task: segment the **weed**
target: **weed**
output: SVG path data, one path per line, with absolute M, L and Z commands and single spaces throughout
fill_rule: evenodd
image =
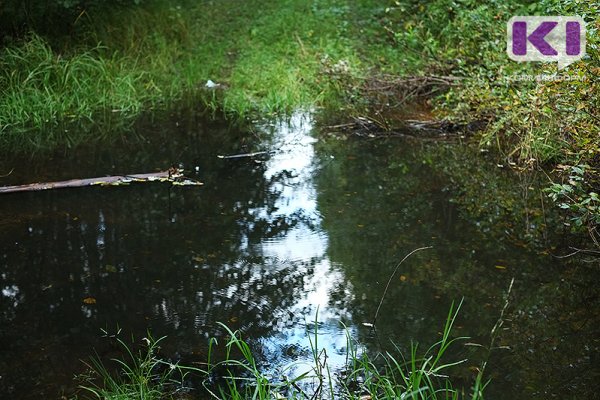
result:
M 120 371 L 116 378 L 98 358 L 93 358 L 90 367 L 95 372 L 86 378 L 83 388 L 97 399 L 159 399 L 171 397 L 183 387 L 183 382 L 192 372 L 201 379 L 201 387 L 205 393 L 216 399 L 332 399 L 336 398 L 359 399 L 408 399 L 419 400 L 458 399 L 465 396 L 460 390 L 453 387 L 447 370 L 466 361 L 443 362 L 449 349 L 465 338 L 452 338 L 451 333 L 463 301 L 456 306 L 452 304 L 445 322 L 441 340 L 427 349 L 424 354 L 419 354 L 419 344 L 411 344 L 409 354 L 403 355 L 398 346 L 394 354 L 387 352 L 371 356 L 346 330 L 347 344 L 347 365 L 339 372 L 332 373 L 333 367 L 329 364 L 326 350 L 319 348 L 318 312 L 315 318 L 314 329 L 308 333 L 312 356 L 308 370 L 293 376 L 294 367 L 298 366 L 297 362 L 283 367 L 280 375 L 266 374 L 261 369 L 248 342 L 243 339 L 241 332 L 233 331 L 224 324 L 220 324 L 227 334 L 224 357 L 221 361 L 214 360 L 214 352 L 218 342 L 214 338 L 209 341 L 208 351 L 205 369 L 175 364 L 158 358 L 159 342 L 165 338 L 155 340 L 149 335 L 146 341 L 146 350 L 134 353 L 123 340 L 117 339 L 125 351 L 127 361 L 115 359 Z M 480 373 L 471 399 L 483 399 L 482 377 Z
M 86 377 L 84 384 L 80 387 L 99 399 L 122 400 L 131 400 L 135 399 L 144 400 L 162 399 L 174 393 L 182 388 L 184 379 L 191 371 L 203 373 L 199 368 L 183 366 L 162 360 L 157 355 L 160 348 L 159 344 L 164 338 L 155 339 L 149 334 L 144 340 L 146 349 L 135 352 L 121 338 L 116 338 L 126 356 L 125 360 L 117 359 L 112 360 L 121 368 L 116 378 L 109 369 L 98 357 L 92 358 L 88 366 L 92 374 Z

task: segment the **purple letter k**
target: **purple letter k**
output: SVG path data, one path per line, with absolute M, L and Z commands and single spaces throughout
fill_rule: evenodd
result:
M 527 23 L 523 21 L 513 22 L 513 33 L 512 37 L 513 41 L 513 54 L 518 55 L 527 55 L 527 40 L 542 54 L 548 56 L 553 56 L 558 55 L 558 52 L 544 40 L 545 36 L 555 28 L 558 24 L 558 22 L 543 22 L 527 37 Z

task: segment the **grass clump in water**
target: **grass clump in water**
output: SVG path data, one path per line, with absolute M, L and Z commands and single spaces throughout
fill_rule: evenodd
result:
M 195 390 L 216 399 L 376 399 L 397 399 L 426 400 L 472 398 L 482 400 L 484 387 L 481 374 L 477 376 L 471 394 L 466 395 L 462 389 L 453 388 L 452 379 L 446 374 L 449 369 L 466 361 L 448 362 L 444 360 L 449 349 L 465 338 L 451 338 L 451 332 L 461 305 L 451 307 L 444 328 L 441 340 L 433 345 L 422 355 L 418 353 L 419 345 L 411 345 L 409 354 L 405 357 L 397 346 L 395 354 L 385 352 L 372 357 L 347 334 L 347 364 L 342 371 L 334 371 L 328 363 L 327 350 L 319 348 L 318 323 L 309 335 L 312 354 L 312 362 L 294 363 L 285 367 L 278 376 L 262 372 L 250 346 L 242 337 L 241 333 L 221 324 L 228 336 L 223 361 L 213 360 L 218 340 L 210 339 L 208 356 L 203 368 L 187 367 L 161 360 L 156 355 L 159 341 L 147 339 L 147 351 L 135 354 L 120 340 L 130 361 L 115 360 L 121 371 L 116 379 L 100 361 L 94 360 L 91 365 L 96 375 L 101 377 L 101 384 L 90 375 L 83 386 L 96 399 L 150 399 L 177 398 L 178 393 L 188 392 L 192 395 L 192 389 L 184 387 L 184 382 L 191 382 L 188 374 L 193 373 L 201 382 Z M 303 372 L 293 373 L 300 365 Z
M 181 387 L 187 375 L 193 371 L 203 372 L 195 367 L 182 366 L 162 360 L 158 355 L 160 348 L 160 343 L 164 338 L 155 339 L 150 335 L 144 339 L 146 349 L 135 352 L 122 339 L 116 339 L 126 355 L 125 360 L 113 359 L 119 369 L 119 373 L 115 375 L 99 358 L 92 358 L 89 367 L 90 373 L 83 377 L 85 383 L 81 387 L 95 398 L 110 400 L 152 400 L 172 397 Z
M 27 40 L 14 47 L 4 49 L 0 54 L 0 85 L 2 92 L 0 99 L 0 135 L 5 140 L 25 126 L 35 127 L 42 130 L 59 122 L 84 119 L 93 120 L 100 112 L 123 113 L 135 113 L 141 111 L 145 96 L 140 95 L 139 88 L 144 78 L 144 73 L 126 68 L 123 60 L 106 58 L 102 54 L 104 49 L 99 46 L 72 56 L 63 56 L 55 52 L 46 41 L 36 35 L 31 35 Z M 18 138 L 27 140 L 27 135 Z

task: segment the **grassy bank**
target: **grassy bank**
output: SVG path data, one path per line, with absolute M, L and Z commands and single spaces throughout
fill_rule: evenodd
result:
M 547 0 L 533 4 L 525 0 L 497 1 L 459 1 L 437 0 L 424 5 L 417 1 L 325 0 L 311 2 L 292 0 L 197 2 L 156 0 L 135 6 L 105 10 L 85 10 L 73 23 L 71 36 L 44 38 L 33 35 L 12 44 L 0 52 L 0 129 L 3 144 L 12 138 L 25 142 L 33 135 L 45 135 L 51 128 L 67 121 L 95 120 L 101 123 L 107 113 L 129 118 L 144 110 L 190 95 L 209 108 L 238 116 L 275 114 L 301 108 L 320 106 L 361 114 L 380 106 L 381 97 L 371 98 L 364 89 L 370 79 L 383 76 L 430 75 L 450 75 L 462 78 L 457 86 L 428 100 L 439 116 L 457 121 L 483 120 L 486 126 L 480 138 L 482 145 L 500 147 L 512 160 L 529 162 L 594 157 L 599 150 L 597 78 L 600 65 L 598 53 L 598 3 L 573 0 Z M 584 80 L 538 82 L 516 81 L 512 77 L 524 74 L 536 75 L 556 73 L 556 65 L 512 62 L 505 55 L 505 23 L 511 16 L 524 14 L 581 14 L 588 22 L 588 58 L 567 68 L 563 75 Z M 213 90 L 204 87 L 208 79 L 223 85 Z
M 451 332 L 460 308 L 453 305 L 441 333 L 441 339 L 422 354 L 417 344 L 411 345 L 409 354 L 404 355 L 400 352 L 370 355 L 347 333 L 346 366 L 339 370 L 329 365 L 327 350 L 319 348 L 319 334 L 317 322 L 313 331 L 308 331 L 312 360 L 292 363 L 283 367 L 281 374 L 277 376 L 263 372 L 249 343 L 243 339 L 241 332 L 230 330 L 227 326 L 221 325 L 228 340 L 220 346 L 216 339 L 210 339 L 206 360 L 195 362 L 195 366 L 185 366 L 176 362 L 164 360 L 160 355 L 160 339 L 145 338 L 145 344 L 138 352 L 122 340 L 116 339 L 124 351 L 124 358 L 112 360 L 118 367 L 118 374 L 112 373 L 113 368 L 96 359 L 91 360 L 89 373 L 82 378 L 82 397 L 90 396 L 99 399 L 138 399 L 142 400 L 196 397 L 222 399 L 395 399 L 401 398 L 417 400 L 456 399 L 469 398 L 473 400 L 482 399 L 485 386 L 483 379 L 484 363 L 479 372 L 470 383 L 471 388 L 455 388 L 448 373 L 456 366 L 462 364 L 467 360 L 448 362 L 446 353 L 467 338 L 453 338 Z
M 181 2 L 155 1 L 146 5 L 81 16 L 75 25 L 75 39 L 58 38 L 46 39 L 33 35 L 6 48 L 0 55 L 0 82 L 3 92 L 0 101 L 0 129 L 2 142 L 17 144 L 31 140 L 31 136 L 45 136 L 51 142 L 61 143 L 61 128 L 70 121 L 93 120 L 100 124 L 108 117 L 133 118 L 141 111 L 158 107 L 165 103 L 189 97 L 197 101 L 199 108 L 207 107 L 237 117 L 255 113 L 263 116 L 335 101 L 331 82 L 323 76 L 323 63 L 334 63 L 341 59 L 351 59 L 355 65 L 359 63 L 351 38 L 351 33 L 340 30 L 349 11 L 349 6 L 332 7 L 329 1 L 323 4 L 295 1 L 250 1 L 223 2 Z M 211 89 L 204 85 L 209 79 L 221 86 Z M 58 131 L 58 138 L 48 133 Z

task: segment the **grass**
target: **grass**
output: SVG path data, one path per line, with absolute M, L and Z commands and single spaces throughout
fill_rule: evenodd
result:
M 67 121 L 92 120 L 102 123 L 104 114 L 118 113 L 121 118 L 133 118 L 141 112 L 192 95 L 204 106 L 237 117 L 245 117 L 251 114 L 272 115 L 300 108 L 311 108 L 333 98 L 331 85 L 322 77 L 322 60 L 357 59 L 348 34 L 340 34 L 339 27 L 350 11 L 329 12 L 330 1 L 322 5 L 290 0 L 280 1 L 236 0 L 228 2 L 181 2 L 155 1 L 144 7 L 131 7 L 93 15 L 86 14 L 78 20 L 75 40 L 61 38 L 49 40 L 34 34 L 6 48 L 0 55 L 0 79 L 2 94 L 0 102 L 0 142 L 27 142 L 29 136 L 47 135 L 46 140 L 61 143 L 61 138 L 52 137 L 52 129 Z M 208 79 L 221 84 L 227 89 L 208 90 L 204 86 Z
M 109 400 L 146 400 L 163 399 L 169 396 L 174 396 L 179 390 L 189 372 L 204 372 L 194 367 L 182 366 L 165 361 L 157 356 L 160 349 L 160 342 L 165 338 L 154 339 L 150 334 L 144 339 L 145 349 L 134 352 L 128 344 L 120 338 L 115 338 L 125 354 L 125 359 L 112 359 L 119 369 L 119 373 L 115 375 L 98 357 L 92 358 L 88 365 L 89 375 L 78 377 L 84 380 L 85 384 L 82 388 L 95 398 Z
M 56 126 L 59 121 L 64 124 L 70 121 L 93 120 L 98 119 L 101 113 L 114 113 L 133 114 L 141 112 L 145 98 L 138 95 L 136 88 L 144 79 L 144 72 L 128 70 L 123 60 L 100 57 L 104 49 L 97 47 L 83 51 L 71 57 L 64 57 L 56 53 L 40 36 L 32 35 L 18 47 L 5 48 L 0 55 L 0 87 L 4 88 L 0 101 L 0 134 L 4 141 L 10 141 L 12 133 L 24 132 L 19 128 L 29 127 L 39 129 L 39 132 L 19 135 L 17 139 L 34 143 L 54 140 L 58 130 L 46 129 Z
M 119 340 L 128 361 L 117 359 L 113 360 L 120 369 L 116 377 L 107 366 L 96 358 L 92 359 L 90 375 L 86 376 L 82 387 L 95 399 L 153 399 L 176 398 L 184 393 L 191 395 L 199 394 L 218 399 L 368 399 L 397 399 L 428 400 L 469 398 L 482 400 L 484 386 L 481 374 L 477 377 L 471 394 L 465 395 L 463 389 L 453 388 L 451 379 L 446 373 L 452 368 L 467 360 L 447 362 L 447 351 L 466 338 L 453 338 L 451 333 L 462 302 L 456 306 L 452 305 L 445 323 L 441 339 L 420 355 L 418 344 L 411 344 L 409 353 L 404 357 L 398 346 L 396 353 L 382 353 L 372 356 L 347 333 L 347 364 L 341 372 L 328 365 L 326 349 L 319 349 L 318 323 L 313 332 L 308 332 L 312 354 L 312 359 L 304 373 L 294 376 L 293 369 L 299 365 L 295 363 L 282 368 L 281 375 L 275 376 L 262 372 L 249 343 L 243 339 L 241 332 L 232 330 L 221 324 L 228 336 L 222 361 L 214 360 L 218 342 L 214 338 L 210 340 L 207 360 L 202 362 L 203 368 L 183 366 L 163 360 L 158 357 L 160 339 L 156 341 L 149 336 L 145 341 L 145 351 L 134 353 L 123 340 Z M 184 385 L 190 381 L 190 373 L 200 382 L 194 390 Z

